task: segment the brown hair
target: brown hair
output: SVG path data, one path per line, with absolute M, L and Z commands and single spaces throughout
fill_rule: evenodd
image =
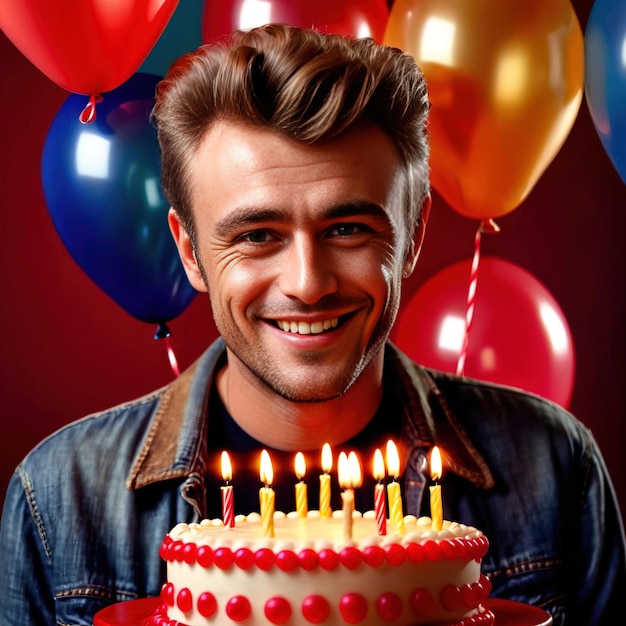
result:
M 399 152 L 405 172 L 406 186 L 406 220 L 410 232 L 418 223 L 421 206 L 430 190 L 428 164 L 429 150 L 426 132 L 426 123 L 429 106 L 425 81 L 421 72 L 411 57 L 398 49 L 377 45 L 372 39 L 356 39 L 274 24 L 243 32 L 237 32 L 227 41 L 206 45 L 182 57 L 173 64 L 164 80 L 159 83 L 152 119 L 157 128 L 162 156 L 162 185 L 169 202 L 175 208 L 192 239 L 195 235 L 189 197 L 189 163 L 210 126 L 217 120 L 226 119 L 274 129 L 299 140 L 312 143 L 335 137 L 359 120 L 368 120 L 376 124 L 391 137 Z

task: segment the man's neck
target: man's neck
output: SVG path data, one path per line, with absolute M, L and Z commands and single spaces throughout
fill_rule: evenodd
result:
M 347 392 L 336 398 L 322 402 L 293 402 L 282 397 L 263 385 L 242 374 L 238 367 L 228 363 L 217 373 L 217 389 L 222 401 L 235 422 L 251 436 L 266 446 L 280 450 L 302 451 L 321 448 L 324 443 L 336 445 L 348 440 L 360 432 L 368 423 L 376 411 L 381 401 L 383 392 L 383 356 L 382 351 Z

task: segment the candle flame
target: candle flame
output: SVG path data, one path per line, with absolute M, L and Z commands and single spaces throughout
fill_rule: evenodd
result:
M 431 452 L 430 466 L 431 472 L 431 476 L 433 480 L 437 480 L 441 478 L 442 472 L 442 460 L 440 451 L 438 446 L 435 445 Z
M 295 457 L 294 465 L 295 473 L 298 479 L 302 480 L 306 473 L 306 464 L 304 456 L 302 452 L 298 452 Z
M 385 470 L 384 461 L 382 453 L 380 449 L 376 449 L 374 454 L 373 467 L 373 475 L 376 480 L 383 480 L 385 477 Z
M 360 487 L 362 484 L 362 474 L 360 462 L 356 452 L 352 451 L 348 455 L 348 460 L 350 475 L 351 486 L 354 488 Z
M 268 486 L 272 485 L 273 481 L 273 468 L 272 464 L 271 459 L 268 452 L 264 449 L 261 453 L 260 468 L 260 479 L 264 484 Z
M 388 440 L 386 447 L 386 455 L 387 471 L 394 479 L 398 478 L 400 471 L 400 465 L 399 456 L 397 448 L 395 444 L 392 440 Z
M 332 469 L 333 463 L 333 459 L 331 447 L 328 443 L 325 443 L 322 448 L 321 457 L 321 462 L 322 468 L 325 473 L 329 473 Z
M 229 482 L 232 478 L 232 467 L 229 455 L 226 451 L 222 451 L 221 456 L 221 469 L 222 477 L 224 481 Z
M 351 489 L 362 486 L 362 476 L 360 463 L 358 457 L 355 452 L 351 452 L 347 456 L 345 452 L 340 452 L 338 459 L 338 479 L 340 487 L 344 489 Z
M 350 487 L 350 473 L 348 461 L 348 458 L 345 452 L 341 451 L 339 455 L 338 460 L 337 468 L 338 480 L 340 487 L 345 489 Z

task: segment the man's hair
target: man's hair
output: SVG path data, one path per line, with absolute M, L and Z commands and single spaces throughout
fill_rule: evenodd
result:
M 227 40 L 203 46 L 176 61 L 158 87 L 152 119 L 157 128 L 161 150 L 162 184 L 167 199 L 177 212 L 185 228 L 195 243 L 195 231 L 190 203 L 190 164 L 200 143 L 213 123 L 224 120 L 272 129 L 303 142 L 315 143 L 336 137 L 359 121 L 366 120 L 377 125 L 390 136 L 399 153 L 405 174 L 406 224 L 410 233 L 418 223 L 421 207 L 430 190 L 428 165 L 429 151 L 426 126 L 429 104 L 424 77 L 412 58 L 398 49 L 378 45 L 371 39 L 355 39 L 277 24 L 272 24 L 244 32 L 238 31 Z

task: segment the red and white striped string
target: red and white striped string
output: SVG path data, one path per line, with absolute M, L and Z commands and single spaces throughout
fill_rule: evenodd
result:
M 470 273 L 470 279 L 469 283 L 466 307 L 465 326 L 463 342 L 457 363 L 456 374 L 460 376 L 464 375 L 465 364 L 467 356 L 469 337 L 473 321 L 476 299 L 481 248 L 482 233 L 492 234 L 497 233 L 501 230 L 493 220 L 489 219 L 481 222 L 476 231 L 474 242 L 474 250 Z

